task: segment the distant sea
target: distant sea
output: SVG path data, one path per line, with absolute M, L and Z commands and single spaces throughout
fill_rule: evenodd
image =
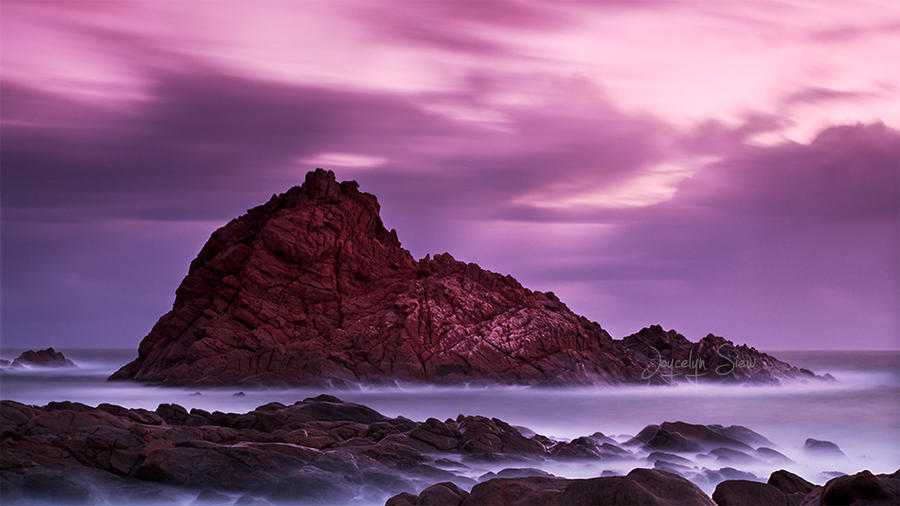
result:
M 341 390 L 323 388 L 165 387 L 129 382 L 106 382 L 107 375 L 135 357 L 134 350 L 62 349 L 80 367 L 76 369 L 4 369 L 0 374 L 0 397 L 38 406 L 65 399 L 95 406 L 101 402 L 154 409 L 161 403 L 178 403 L 187 408 L 242 412 L 275 400 L 287 404 L 324 392 L 349 401 L 365 404 L 389 416 L 401 415 L 415 420 L 455 418 L 459 414 L 478 414 L 497 418 L 561 440 L 599 432 L 622 440 L 648 425 L 669 421 L 746 426 L 768 437 L 797 464 L 784 466 L 818 484 L 828 479 L 824 472 L 854 473 L 866 468 L 876 473 L 894 472 L 900 465 L 900 351 L 775 351 L 772 355 L 820 374 L 831 373 L 838 381 L 793 383 L 776 386 L 748 386 L 693 384 L 670 386 L 602 386 L 555 388 L 535 388 L 515 386 L 479 387 L 442 387 L 411 385 L 369 387 L 365 385 Z M 806 457 L 801 447 L 808 437 L 836 442 L 849 458 L 826 461 Z M 607 462 L 594 465 L 554 463 L 548 471 L 570 477 L 598 476 L 603 470 L 624 471 Z M 22 350 L 0 350 L 2 358 L 13 359 Z M 772 469 L 741 468 L 765 477 Z

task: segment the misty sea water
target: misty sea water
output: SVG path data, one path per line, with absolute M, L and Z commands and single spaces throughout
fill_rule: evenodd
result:
M 135 356 L 133 350 L 62 349 L 64 353 L 80 366 L 76 369 L 4 369 L 0 374 L 1 398 L 37 405 L 66 399 L 94 406 L 101 403 L 154 409 L 161 403 L 177 403 L 187 408 L 243 412 L 275 400 L 287 404 L 326 392 L 348 401 L 367 405 L 389 416 L 403 416 L 415 420 L 455 418 L 459 414 L 492 416 L 562 441 L 599 431 L 621 442 L 648 425 L 668 421 L 745 426 L 768 437 L 794 463 L 781 466 L 816 483 L 822 483 L 835 473 L 854 473 L 866 468 L 875 473 L 890 473 L 900 467 L 900 353 L 892 351 L 812 351 L 772 352 L 778 358 L 820 374 L 831 373 L 837 381 L 792 383 L 775 386 L 751 386 L 696 384 L 669 386 L 586 386 L 559 388 L 535 388 L 519 386 L 488 387 L 401 385 L 393 387 L 359 385 L 353 388 L 167 387 L 130 382 L 106 382 L 108 375 Z M 550 462 L 543 469 L 567 477 L 596 477 L 604 471 L 626 472 L 641 463 L 624 461 L 618 464 L 600 461 L 595 464 Z M 807 437 L 835 442 L 848 458 L 825 459 L 807 455 L 802 448 Z M 769 464 L 740 466 L 764 479 L 774 470 Z M 20 350 L 2 350 L 2 358 L 14 358 Z M 471 471 L 475 474 L 494 469 L 489 466 Z M 709 462 L 709 468 L 722 467 Z

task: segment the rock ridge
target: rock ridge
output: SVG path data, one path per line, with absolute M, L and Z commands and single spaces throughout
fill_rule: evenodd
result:
M 138 357 L 110 377 L 174 384 L 343 384 L 359 382 L 477 382 L 533 384 L 666 383 L 665 375 L 646 376 L 655 359 L 646 349 L 662 331 L 653 327 L 617 342 L 599 324 L 573 312 L 553 294 L 529 290 L 510 276 L 487 271 L 472 263 L 460 262 L 447 253 L 417 260 L 402 246 L 395 231 L 384 228 L 376 196 L 359 191 L 356 181 L 337 182 L 333 173 L 319 168 L 307 174 L 304 182 L 216 230 L 198 254 L 177 290 L 172 310 L 162 316 L 139 346 Z M 800 370 L 746 348 L 738 358 L 760 358 L 756 369 L 706 377 L 711 380 L 766 381 L 805 376 Z M 722 337 L 699 345 L 708 354 Z M 689 346 L 678 342 L 678 354 Z

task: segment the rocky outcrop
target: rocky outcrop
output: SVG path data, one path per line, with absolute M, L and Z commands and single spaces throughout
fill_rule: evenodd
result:
M 356 182 L 336 182 L 332 172 L 319 169 L 307 174 L 304 184 L 275 197 L 213 233 L 177 290 L 173 309 L 162 317 L 140 344 L 137 359 L 121 368 L 111 378 L 185 384 L 390 382 L 394 381 L 523 383 L 528 384 L 666 382 L 665 375 L 646 372 L 658 363 L 649 346 L 661 345 L 657 326 L 618 342 L 598 324 L 574 313 L 553 294 L 528 290 L 511 277 L 491 272 L 444 254 L 416 261 L 401 245 L 395 232 L 384 228 L 375 196 L 358 191 Z M 737 366 L 732 371 L 706 375 L 707 380 L 772 381 L 780 377 L 803 377 L 804 373 L 757 351 L 738 347 L 734 359 L 754 363 L 753 367 Z M 710 365 L 721 366 L 723 358 L 712 359 L 727 341 L 710 337 L 695 346 Z M 690 344 L 679 342 L 674 354 L 680 357 Z
M 784 470 L 773 472 L 766 484 L 752 481 L 738 480 L 729 480 L 719 483 L 712 496 L 717 506 L 802 506 L 873 505 L 894 505 L 900 503 L 900 470 L 890 474 L 874 475 L 866 470 L 851 476 L 843 476 L 831 479 L 823 486 L 818 486 L 808 482 L 800 477 Z
M 104 404 L 94 407 L 72 402 L 53 402 L 41 408 L 10 401 L 0 401 L 0 450 L 0 500 L 5 504 L 59 501 L 69 503 L 135 502 L 184 503 L 186 493 L 200 503 L 218 498 L 218 502 L 264 500 L 272 503 L 347 504 L 362 497 L 367 505 L 407 490 L 422 490 L 418 495 L 403 494 L 391 500 L 393 504 L 489 504 L 504 490 L 520 490 L 524 497 L 544 497 L 562 504 L 589 504 L 616 497 L 623 501 L 610 504 L 680 504 L 672 498 L 697 498 L 692 504 L 709 504 L 708 498 L 686 479 L 658 470 L 635 470 L 625 476 L 586 480 L 566 480 L 532 467 L 502 469 L 494 466 L 511 461 L 541 465 L 558 457 L 557 449 L 568 444 L 537 435 L 526 437 L 516 428 L 499 419 L 460 415 L 454 419 L 417 422 L 401 417 L 389 418 L 363 405 L 344 402 L 330 395 L 321 395 L 288 405 L 272 402 L 245 413 L 211 412 L 163 403 L 154 411 Z M 494 469 L 481 475 L 480 485 L 470 476 L 479 465 Z M 610 452 L 630 453 L 608 442 L 600 443 Z M 583 457 L 602 461 L 608 456 L 590 454 Z
M 343 402 L 332 396 L 322 395 L 287 405 L 272 402 L 247 413 L 208 412 L 164 403 L 154 411 L 103 404 L 93 407 L 71 402 L 54 402 L 40 408 L 11 401 L 0 402 L 0 425 L 2 457 L 0 464 L 0 502 L 6 504 L 56 501 L 98 503 L 113 497 L 115 503 L 134 503 L 156 495 L 159 503 L 184 503 L 183 499 L 165 500 L 173 485 L 189 491 L 209 490 L 279 503 L 347 504 L 357 496 L 380 502 L 405 489 L 422 489 L 439 480 L 470 488 L 476 481 L 444 469 L 448 467 L 465 468 L 462 459 L 537 459 L 548 455 L 542 443 L 523 437 L 518 430 L 499 420 L 460 415 L 456 420 L 416 422 L 400 417 L 391 419 L 365 406 Z
M 856 506 L 869 505 L 873 506 L 880 505 L 886 506 L 900 504 L 900 469 L 891 474 L 883 474 L 875 475 L 866 470 L 850 476 L 843 476 L 831 479 L 822 487 L 817 487 L 803 499 L 802 506 L 827 505 L 843 505 Z
M 784 378 L 816 378 L 812 371 L 798 368 L 745 345 L 736 345 L 721 337 L 709 334 L 695 344 L 674 330 L 665 331 L 660 325 L 653 325 L 624 338 L 621 342 L 623 350 L 644 366 L 641 377 L 667 383 L 682 381 L 716 381 L 762 383 L 777 383 Z
M 29 350 L 22 353 L 12 362 L 11 366 L 16 367 L 30 366 L 47 367 L 77 367 L 75 363 L 65 357 L 62 353 L 57 351 L 51 347 L 46 349 L 37 351 Z
M 625 476 L 604 477 L 588 479 L 570 479 L 550 477 L 497 478 L 475 485 L 470 493 L 441 484 L 426 489 L 417 496 L 407 493 L 397 495 L 388 500 L 385 506 L 414 506 L 436 504 L 453 506 L 488 505 L 500 504 L 514 506 L 542 505 L 553 506 L 607 505 L 686 506 L 716 506 L 698 487 L 676 475 L 658 470 L 634 469 Z M 441 502 L 435 502 L 436 491 L 434 487 L 439 487 Z

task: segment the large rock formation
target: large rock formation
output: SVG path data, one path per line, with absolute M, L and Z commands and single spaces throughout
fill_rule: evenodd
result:
M 444 382 L 481 381 L 523 383 L 664 382 L 662 375 L 643 376 L 656 359 L 628 340 L 623 347 L 596 323 L 573 313 L 555 295 L 528 290 L 511 277 L 493 273 L 443 254 L 416 261 L 401 245 L 395 232 L 383 226 L 376 197 L 358 191 L 356 182 L 337 183 L 332 172 L 319 169 L 307 174 L 305 182 L 215 231 L 194 261 L 176 293 L 173 309 L 161 318 L 140 345 L 138 358 L 115 373 L 111 379 L 132 379 L 173 384 L 278 383 L 413 381 Z M 787 365 L 773 369 L 771 376 L 800 375 L 799 371 Z M 757 375 L 709 375 L 709 379 L 755 379 Z

